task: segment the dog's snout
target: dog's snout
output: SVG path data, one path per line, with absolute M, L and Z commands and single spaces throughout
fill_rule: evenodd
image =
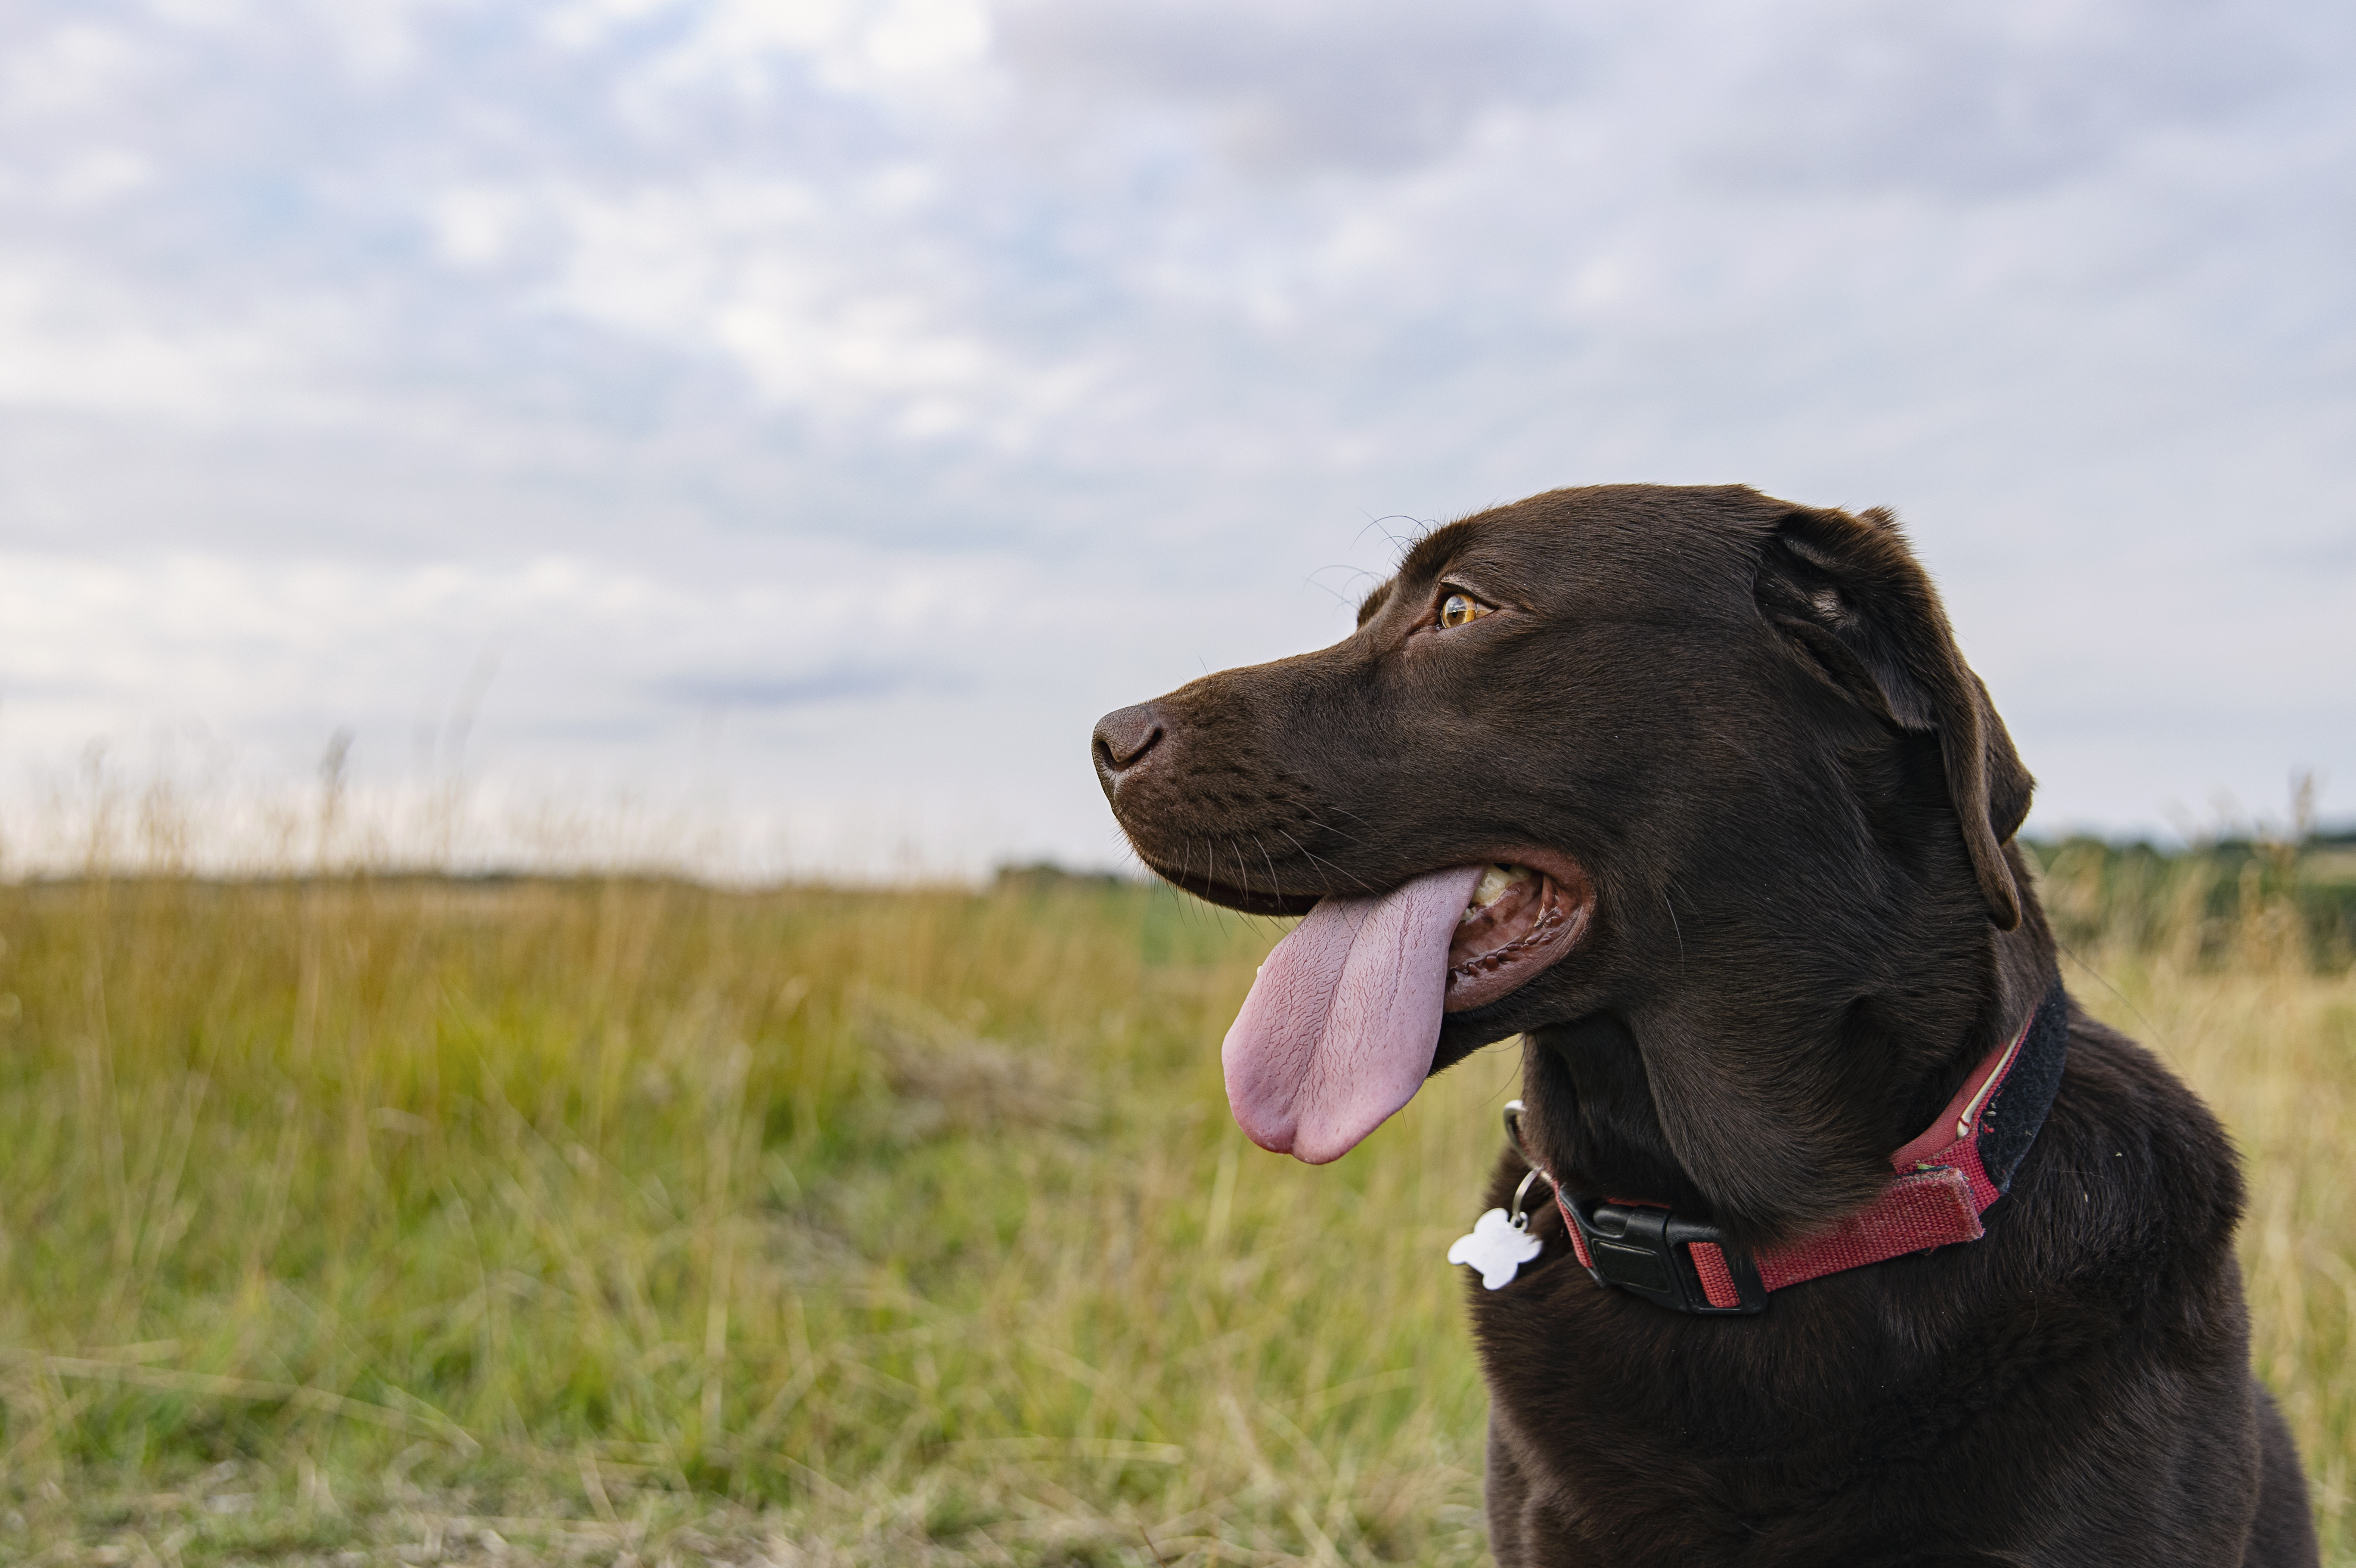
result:
M 1148 703 L 1119 709 L 1102 718 L 1094 729 L 1092 751 L 1099 779 L 1109 791 L 1162 743 L 1168 730 L 1153 704 Z

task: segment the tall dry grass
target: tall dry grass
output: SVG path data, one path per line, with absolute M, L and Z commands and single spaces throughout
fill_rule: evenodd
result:
M 1517 1061 L 1500 1050 L 1444 1078 L 1348 1160 L 1314 1171 L 1251 1150 L 1226 1118 L 1215 1045 L 1275 931 L 1139 888 L 1035 879 L 987 891 L 727 893 L 657 881 L 476 883 L 366 879 L 234 885 L 95 878 L 0 891 L 0 1561 L 86 1562 L 631 1560 L 1170 1563 L 1477 1560 L 1482 1398 L 1444 1247 L 1467 1223 Z M 2053 856 L 2045 876 L 2089 1004 L 2165 1050 L 2228 1116 L 2251 1162 L 2254 1200 L 2245 1239 L 2260 1371 L 2283 1394 L 2308 1455 L 2331 1550 L 2349 1557 L 2356 1226 L 2337 1184 L 2356 1085 L 2356 992 L 2276 867 L 2245 891 L 2235 872 L 2174 861 L 2133 891 L 2121 858 L 2084 848 Z
M 2351 1141 L 2356 1141 L 2356 971 L 2350 963 L 2351 913 L 2356 911 L 2356 857 L 2345 845 L 2305 852 L 2280 841 L 2171 858 L 2080 843 L 2047 852 L 2040 890 L 2065 948 L 2064 977 L 2088 1009 L 2153 1047 L 2220 1113 L 2243 1156 L 2251 1195 L 2240 1247 L 2250 1307 L 2256 1370 L 2278 1395 L 2305 1456 L 2327 1561 L 2356 1562 L 2356 1204 L 2348 1196 Z

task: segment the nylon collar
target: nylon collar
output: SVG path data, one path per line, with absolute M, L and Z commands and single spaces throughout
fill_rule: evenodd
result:
M 1748 1254 L 1727 1244 L 1714 1225 L 1678 1217 L 1663 1205 L 1634 1200 L 1580 1197 L 1554 1187 L 1575 1254 L 1598 1283 L 1627 1291 L 1671 1309 L 1707 1315 L 1744 1315 L 1764 1311 L 1768 1293 L 1823 1276 L 1950 1244 L 1976 1241 L 1986 1233 L 1980 1218 L 2005 1192 L 2049 1114 L 2066 1059 L 2069 1002 L 2058 980 L 2016 1034 L 1985 1057 L 1933 1125 L 1890 1157 L 1894 1178 L 1877 1200 L 1818 1237 Z

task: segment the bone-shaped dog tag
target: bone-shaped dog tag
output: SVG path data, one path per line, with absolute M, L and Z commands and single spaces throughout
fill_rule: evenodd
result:
M 1446 1259 L 1451 1264 L 1469 1264 L 1480 1273 L 1483 1287 L 1490 1290 L 1498 1290 L 1513 1281 L 1522 1264 L 1537 1257 L 1543 1251 L 1543 1243 L 1526 1232 L 1527 1217 L 1510 1218 L 1505 1209 L 1494 1208 L 1481 1215 L 1472 1232 L 1458 1239 L 1450 1248 Z

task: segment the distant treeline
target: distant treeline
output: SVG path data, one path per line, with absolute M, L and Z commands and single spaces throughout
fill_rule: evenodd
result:
M 2298 841 L 2228 838 L 2177 849 L 2084 838 L 2022 842 L 2039 873 L 2041 900 L 2059 940 L 2074 947 L 2122 943 L 2139 948 L 2169 948 L 2185 957 L 2211 962 L 2265 960 L 2304 963 L 2326 969 L 2346 968 L 2356 955 L 2356 830 L 2311 834 Z
M 1074 870 L 1048 859 L 1026 863 L 1000 865 L 995 870 L 991 884 L 994 891 L 1005 892 L 1039 892 L 1063 889 L 1086 888 L 1110 890 L 1138 886 L 1144 879 L 1105 870 Z
M 2023 840 L 2056 936 L 2075 950 L 2121 944 L 2138 949 L 2166 949 L 2180 959 L 2204 963 L 2291 962 L 2329 970 L 2345 969 L 2356 956 L 2356 828 L 2308 835 L 2297 842 L 2228 837 L 2190 847 L 2162 848 L 2145 842 L 2116 843 L 2091 837 Z M 999 867 L 991 884 L 994 893 L 1035 895 L 1062 891 L 1136 890 L 1139 880 L 1112 872 L 1076 870 L 1043 861 Z

